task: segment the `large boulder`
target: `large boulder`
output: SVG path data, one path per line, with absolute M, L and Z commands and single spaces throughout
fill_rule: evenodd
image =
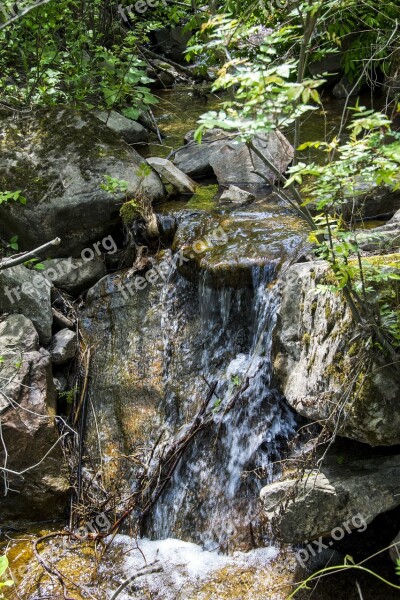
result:
M 400 504 L 400 455 L 375 458 L 349 459 L 343 465 L 341 461 L 330 461 L 322 464 L 321 468 L 306 472 L 302 478 L 277 481 L 264 487 L 261 492 L 261 498 L 268 518 L 272 520 L 279 529 L 283 541 L 287 543 L 299 543 L 321 537 L 329 536 L 336 540 L 355 529 L 365 530 L 367 526 L 377 515 L 392 509 Z
M 0 189 L 11 190 L 22 190 L 28 204 L 7 203 L 0 206 L 0 233 L 8 239 L 13 235 L 19 235 L 21 249 L 31 249 L 59 236 L 63 243 L 51 252 L 54 257 L 70 255 L 76 257 L 84 247 L 101 239 L 119 222 L 119 210 L 126 197 L 141 200 L 143 213 L 151 213 L 151 203 L 164 196 L 164 188 L 157 174 L 146 168 L 147 163 L 116 134 L 92 114 L 64 108 L 54 108 L 15 115 L 3 111 L 0 129 Z M 128 182 L 128 190 L 111 193 L 101 188 L 106 175 Z
M 51 338 L 53 317 L 51 306 L 51 283 L 38 271 L 30 270 L 21 265 L 0 271 L 0 313 L 20 313 L 31 320 L 39 334 L 41 344 L 45 345 L 49 343 Z
M 215 174 L 220 185 L 250 185 L 265 186 L 267 181 L 272 183 L 277 179 L 276 175 L 254 152 L 249 150 L 246 144 L 238 140 L 236 134 L 229 134 L 219 129 L 214 129 L 204 133 L 201 144 L 194 141 L 192 132 L 185 137 L 186 144 L 175 153 L 174 163 L 182 171 L 191 177 L 198 178 Z M 256 148 L 271 161 L 277 170 L 281 173 L 285 172 L 293 158 L 294 150 L 290 143 L 278 130 L 266 135 L 258 135 L 254 137 L 253 143 Z M 256 171 L 264 176 L 257 175 Z
M 47 351 L 39 347 L 38 336 L 31 321 L 24 316 L 15 314 L 4 318 L 0 323 L 0 354 L 2 358 L 0 365 L 0 412 L 2 435 L 2 443 L 0 449 L 0 464 L 9 470 L 2 473 L 2 497 L 0 501 L 0 519 L 12 518 L 53 519 L 61 515 L 64 511 L 68 486 L 67 471 L 58 439 L 58 433 L 55 424 L 55 406 L 56 398 L 53 382 L 50 356 Z
M 381 252 L 389 252 L 396 250 L 400 247 L 400 210 L 398 210 L 392 218 L 386 224 L 358 234 L 357 239 L 358 243 L 363 250 L 373 251 L 378 250 Z
M 52 259 L 42 262 L 45 268 L 42 272 L 45 278 L 53 283 L 54 286 L 72 295 L 77 295 L 93 286 L 98 281 L 107 273 L 106 265 L 102 257 L 96 257 L 90 260 L 66 258 Z
M 122 137 L 127 143 L 132 144 L 148 142 L 150 136 L 148 130 L 143 125 L 124 116 L 117 112 L 112 110 L 113 111 L 96 111 L 94 114 L 98 119 L 107 125 L 107 127 Z
M 300 414 L 308 419 L 322 423 L 340 435 L 373 445 L 394 445 L 400 443 L 400 414 L 398 410 L 398 373 L 385 363 L 384 357 L 380 360 L 364 347 L 363 338 L 355 323 L 342 294 L 331 292 L 320 293 L 319 285 L 329 284 L 330 278 L 329 264 L 323 261 L 294 264 L 286 273 L 282 287 L 282 297 L 274 344 L 274 370 L 282 390 L 290 405 Z

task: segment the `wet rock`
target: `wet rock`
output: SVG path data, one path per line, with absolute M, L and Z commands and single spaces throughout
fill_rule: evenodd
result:
M 2 466 L 5 460 L 3 442 L 8 451 L 7 466 L 10 471 L 7 477 L 9 489 L 6 497 L 2 488 L 0 506 L 0 514 L 2 522 L 8 518 L 25 518 L 31 520 L 55 519 L 63 513 L 66 501 L 68 488 L 67 470 L 60 448 L 57 444 L 58 436 L 54 421 L 55 411 L 55 391 L 52 378 L 51 360 L 48 352 L 39 347 L 38 337 L 32 322 L 22 315 L 11 315 L 0 321 L 0 355 L 4 358 L 0 365 L 1 378 L 0 411 L 2 434 L 2 446 L 0 450 L 0 459 Z M 23 476 L 11 472 L 20 473 L 24 471 Z
M 117 135 L 92 114 L 65 108 L 48 108 L 32 112 L 15 114 L 3 113 L 0 143 L 0 182 L 2 189 L 18 190 L 22 188 L 27 199 L 26 206 L 15 203 L 0 206 L 0 233 L 7 238 L 18 234 L 22 250 L 34 248 L 56 237 L 60 237 L 63 243 L 51 252 L 53 257 L 72 256 L 77 257 L 82 249 L 104 237 L 120 222 L 119 210 L 126 197 L 136 198 L 140 189 L 144 214 L 150 214 L 152 202 L 164 197 L 164 187 L 156 173 L 144 174 L 142 169 L 146 162 Z M 128 182 L 128 191 L 118 191 L 112 194 L 101 188 L 105 174 Z
M 77 349 L 77 337 L 76 333 L 68 329 L 62 329 L 53 336 L 49 348 L 53 364 L 60 365 L 75 357 Z
M 132 144 L 144 142 L 148 141 L 150 136 L 148 131 L 144 126 L 137 122 L 122 115 L 117 112 L 112 110 L 113 111 L 95 111 L 95 116 L 101 121 L 107 125 L 107 127 L 122 137 L 127 143 Z
M 276 180 L 276 175 L 252 152 L 248 148 L 244 142 L 238 142 L 234 134 L 229 134 L 219 129 L 206 131 L 200 144 L 193 140 L 193 134 L 189 133 L 185 139 L 186 143 L 184 147 L 178 150 L 175 155 L 174 162 L 179 169 L 191 177 L 202 177 L 215 174 L 220 185 L 240 184 L 249 185 L 265 186 L 265 180 L 272 182 Z M 258 150 L 267 157 L 281 173 L 285 172 L 293 157 L 293 148 L 283 135 L 278 131 L 265 135 L 254 136 L 253 143 Z M 260 172 L 264 176 L 257 175 L 254 171 Z
M 363 250 L 374 251 L 378 250 L 381 252 L 389 252 L 396 250 L 400 247 L 400 209 L 396 213 L 386 224 L 358 234 L 357 239 L 358 243 Z
M 351 312 L 342 295 L 334 292 L 317 293 L 317 286 L 329 282 L 329 265 L 324 260 L 293 265 L 287 272 L 283 280 L 281 305 L 275 334 L 274 361 L 275 373 L 287 401 L 298 413 L 312 421 L 322 422 L 332 431 L 336 431 L 339 435 L 372 445 L 394 445 L 400 443 L 400 415 L 397 409 L 398 397 L 398 375 L 385 361 L 371 356 L 364 347 L 362 336 L 353 320 Z M 359 366 L 370 364 L 369 368 Z
M 306 472 L 302 479 L 293 479 L 278 481 L 264 487 L 260 495 L 268 518 L 273 520 L 285 543 L 298 543 L 326 536 L 341 540 L 347 530 L 365 530 L 367 526 L 377 515 L 392 509 L 400 504 L 400 455 L 356 460 L 348 459 L 345 464 L 332 461 L 327 464 L 322 463 L 321 469 Z M 281 516 L 278 510 L 286 503 Z
M 180 75 L 176 69 L 171 65 L 161 60 L 156 59 L 151 61 L 151 67 L 147 69 L 146 74 L 155 81 L 151 85 L 151 87 L 156 88 L 165 88 L 169 89 L 173 87 L 177 81 L 182 79 Z
M 226 286 L 238 288 L 251 287 L 253 283 L 254 269 L 268 267 L 272 271 L 282 266 L 289 257 L 301 253 L 305 246 L 305 228 L 304 223 L 281 206 L 272 202 L 256 204 L 246 209 L 226 212 L 199 212 L 185 215 L 181 217 L 172 247 L 174 252 L 184 257 L 176 265 L 180 273 L 192 281 L 197 281 L 206 275 L 209 284 L 217 287 Z
M 52 259 L 42 262 L 45 268 L 42 272 L 43 276 L 54 284 L 54 286 L 74 296 L 79 294 L 91 287 L 104 276 L 106 275 L 107 271 L 104 261 L 102 257 L 96 257 L 92 260 L 88 260 L 67 258 Z
M 33 323 L 39 334 L 40 342 L 44 345 L 49 344 L 51 337 L 51 330 L 53 318 L 51 307 L 51 289 L 48 282 L 39 271 L 30 270 L 20 264 L 19 266 L 0 271 L 0 312 L 7 313 L 19 313 L 29 318 Z
M 219 200 L 219 204 L 231 204 L 235 205 L 244 206 L 251 203 L 255 200 L 255 196 L 249 192 L 241 189 L 234 185 L 230 185 L 228 189 L 223 192 Z
M 183 194 L 193 194 L 196 189 L 196 183 L 181 171 L 169 160 L 157 157 L 147 158 L 147 161 L 160 176 L 168 182 L 179 192 Z

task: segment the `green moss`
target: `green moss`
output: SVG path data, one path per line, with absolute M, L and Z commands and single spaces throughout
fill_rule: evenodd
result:
M 303 343 L 307 348 L 310 344 L 311 338 L 310 334 L 306 333 L 303 336 L 302 341 Z
M 199 185 L 196 190 L 196 192 L 190 199 L 187 204 L 187 207 L 195 209 L 206 210 L 212 210 L 216 208 L 216 203 L 214 199 L 218 191 L 218 185 L 213 185 L 203 186 Z
M 124 224 L 128 226 L 132 224 L 135 219 L 141 217 L 141 212 L 140 207 L 137 202 L 135 199 L 128 201 L 123 204 L 120 210 L 120 215 Z
M 311 307 L 311 313 L 312 317 L 314 315 L 316 311 L 318 306 L 318 302 L 316 300 L 312 302 Z

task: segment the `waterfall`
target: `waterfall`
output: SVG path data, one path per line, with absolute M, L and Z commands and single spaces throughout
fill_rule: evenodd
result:
M 272 263 L 262 268 L 253 268 L 253 289 L 214 288 L 209 284 L 206 272 L 199 279 L 196 310 L 202 337 L 198 384 L 205 392 L 204 383 L 218 382 L 216 393 L 210 404 L 214 406 L 212 424 L 197 436 L 186 451 L 172 478 L 153 511 L 148 523 L 148 533 L 155 539 L 176 537 L 200 543 L 207 549 L 220 548 L 226 550 L 265 543 L 263 526 L 258 498 L 259 489 L 274 477 L 273 462 L 280 458 L 283 446 L 294 431 L 294 418 L 271 383 L 271 356 L 272 334 L 276 318 L 278 298 L 276 279 L 276 264 Z M 176 313 L 177 297 L 185 292 L 187 284 L 179 275 L 175 275 L 175 280 L 163 290 L 163 332 L 166 355 L 164 375 L 168 389 L 168 379 L 174 376 L 169 351 L 172 339 L 179 326 L 179 317 Z M 166 405 L 174 400 L 167 392 Z M 187 397 L 186 401 L 190 405 L 194 398 Z

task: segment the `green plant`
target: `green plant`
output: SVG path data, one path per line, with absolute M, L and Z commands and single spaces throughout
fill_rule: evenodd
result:
M 355 563 L 351 556 L 347 555 L 344 560 L 344 564 L 327 567 L 316 572 L 311 575 L 305 580 L 300 583 L 292 593 L 288 596 L 288 600 L 291 600 L 299 591 L 306 589 L 310 589 L 309 584 L 313 581 L 317 580 L 322 577 L 331 574 L 335 574 L 340 572 L 349 570 L 360 571 L 369 575 L 377 579 L 393 589 L 400 590 L 400 585 L 397 585 L 385 579 L 375 572 L 359 563 L 360 564 Z M 400 559 L 397 559 L 395 573 L 400 576 Z
M 26 199 L 22 194 L 23 193 L 19 190 L 14 192 L 8 191 L 0 192 L 0 204 L 6 203 L 12 201 L 18 202 L 23 205 L 25 205 L 27 200 Z
M 4 576 L 7 570 L 9 565 L 7 557 L 4 555 L 0 557 L 0 578 L 4 578 Z M 4 581 L 0 581 L 0 598 L 2 598 L 5 596 L 1 593 L 1 589 L 5 587 L 11 587 L 15 583 L 11 580 L 6 580 Z
M 117 178 L 112 177 L 108 175 L 104 175 L 105 182 L 100 185 L 101 188 L 111 194 L 115 194 L 121 192 L 127 192 L 129 183 L 124 180 L 121 180 Z

